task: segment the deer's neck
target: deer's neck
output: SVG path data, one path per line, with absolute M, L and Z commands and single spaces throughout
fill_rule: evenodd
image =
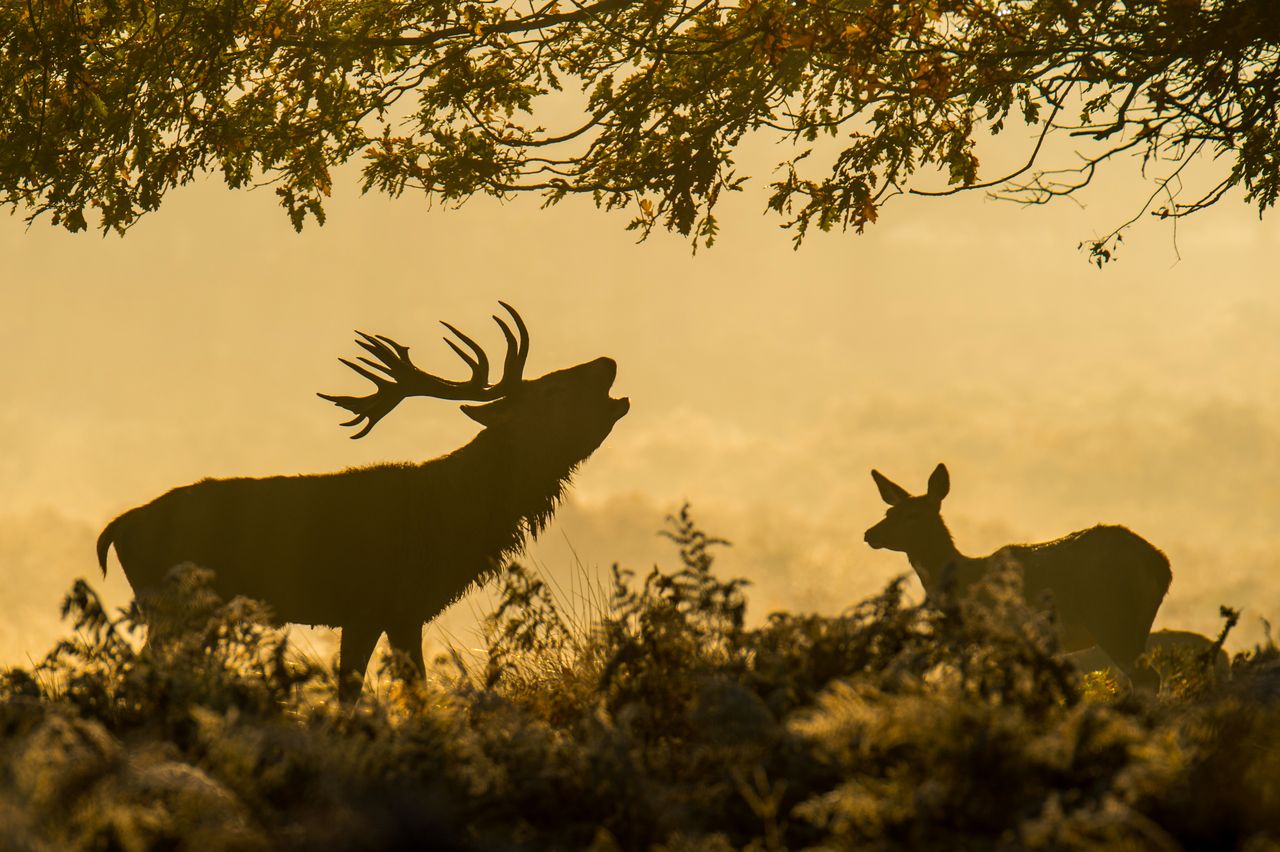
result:
M 451 463 L 451 479 L 458 490 L 456 499 L 468 501 L 478 512 L 477 520 L 493 525 L 495 534 L 500 530 L 510 531 L 509 541 L 504 541 L 502 550 L 507 553 L 520 549 L 527 534 L 537 535 L 549 521 L 577 465 L 534 451 L 487 429 L 447 458 Z
M 927 592 L 936 593 L 938 583 L 944 572 L 949 566 L 953 569 L 967 560 L 958 550 L 947 527 L 940 519 L 936 527 L 932 526 L 916 540 L 906 554 L 910 563 L 920 578 Z

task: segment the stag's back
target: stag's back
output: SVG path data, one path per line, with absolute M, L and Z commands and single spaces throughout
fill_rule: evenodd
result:
M 226 597 L 241 595 L 269 602 L 281 620 L 301 623 L 341 625 L 355 607 L 376 605 L 376 598 L 398 598 L 406 590 L 387 587 L 405 585 L 417 575 L 408 568 L 422 561 L 427 541 L 434 539 L 438 554 L 440 539 L 422 508 L 440 500 L 430 471 L 417 466 L 384 465 L 326 475 L 206 480 L 173 490 L 112 520 L 98 540 L 98 556 L 105 573 L 109 546 L 114 545 L 125 575 L 135 590 L 155 588 L 174 565 L 189 561 L 214 571 L 214 586 Z

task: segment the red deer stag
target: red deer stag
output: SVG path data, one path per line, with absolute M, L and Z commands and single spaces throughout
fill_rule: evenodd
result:
M 1051 600 L 1064 653 L 1099 646 L 1127 675 L 1134 676 L 1136 660 L 1144 651 L 1155 615 L 1172 580 L 1168 561 L 1162 552 L 1124 526 L 1097 526 L 1042 544 L 1006 546 L 983 558 L 963 556 L 957 549 L 940 513 L 941 502 L 950 489 L 947 467 L 940 463 L 929 478 L 926 495 L 914 496 L 873 469 L 872 476 L 889 508 L 883 520 L 865 532 L 865 541 L 873 548 L 904 552 L 930 597 L 936 597 L 948 586 L 959 594 L 980 580 L 990 569 L 1008 562 L 1021 571 L 1024 597 L 1030 602 Z
M 463 382 L 440 378 L 416 368 L 407 348 L 388 338 L 359 333 L 358 345 L 377 360 L 341 361 L 374 384 L 374 392 L 364 397 L 319 395 L 355 415 L 343 426 L 363 426 L 352 438 L 363 437 L 404 399 L 411 396 L 483 403 L 461 406 L 462 412 L 485 427 L 469 444 L 447 455 L 427 462 L 382 464 L 328 474 L 204 480 L 172 491 L 113 520 L 100 535 L 96 550 L 105 575 L 108 550 L 113 545 L 134 592 L 157 586 L 172 566 L 189 561 L 215 571 L 214 587 L 226 597 L 242 595 L 269 603 L 279 621 L 341 628 L 339 683 L 343 698 L 357 698 L 369 657 L 383 631 L 393 647 L 422 664 L 421 628 L 545 528 L 575 469 L 595 451 L 629 408 L 629 401 L 608 396 L 617 371 L 615 361 L 604 357 L 531 380 L 521 378 L 528 351 L 528 330 L 515 310 L 504 303 L 519 335 L 495 315 L 508 347 L 501 380 L 489 384 L 489 361 L 480 345 L 447 323 L 442 323 L 471 353 L 446 336 L 446 343 L 468 364 L 472 376 Z

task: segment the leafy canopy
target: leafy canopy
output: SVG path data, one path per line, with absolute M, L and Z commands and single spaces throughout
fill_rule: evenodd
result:
M 93 226 L 121 232 L 198 173 L 218 170 L 231 188 L 271 183 L 298 229 L 309 215 L 322 222 L 335 166 L 360 160 L 363 186 L 397 196 L 409 189 L 450 205 L 480 193 L 503 197 L 533 191 L 552 204 L 572 194 L 589 194 L 599 206 L 632 210 L 630 227 L 645 235 L 660 226 L 709 245 L 716 235 L 715 208 L 723 193 L 743 186 L 733 155 L 748 133 L 793 143 L 771 179 L 768 203 L 800 242 L 811 227 L 862 230 L 893 196 L 985 189 L 1023 203 L 1042 203 L 1087 185 L 1099 166 L 1125 152 L 1139 155 L 1154 190 L 1143 211 L 1176 218 L 1210 206 L 1237 185 L 1262 212 L 1280 191 L 1280 19 L 1269 0 L 471 0 L 0 0 L 0 188 L 4 203 L 75 231 Z M 1002 174 L 981 173 L 976 148 L 981 137 L 1026 123 L 1026 162 Z M 1185 185 L 1183 169 L 1196 158 L 1222 166 L 1203 186 Z M 1086 246 L 1100 264 L 1127 223 Z M 1054 134 L 1071 143 L 1046 164 Z

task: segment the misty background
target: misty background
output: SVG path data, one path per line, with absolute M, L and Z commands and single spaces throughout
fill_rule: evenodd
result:
M 1217 632 L 1219 603 L 1246 612 L 1228 647 L 1243 648 L 1261 637 L 1262 618 L 1280 618 L 1280 282 L 1275 272 L 1280 226 L 1233 197 L 1178 227 L 1140 223 L 1115 263 L 1100 273 L 1075 246 L 1132 214 L 1148 190 L 1117 175 L 1085 204 L 1025 209 L 970 196 L 930 200 L 897 199 L 865 235 L 815 233 L 798 253 L 755 192 L 733 197 L 721 209 L 722 238 L 709 252 L 662 233 L 637 246 L 622 214 L 602 214 L 580 199 L 543 211 L 535 198 L 472 201 L 459 210 L 430 209 L 417 198 L 358 197 L 353 176 L 337 179 L 327 225 L 295 234 L 270 191 L 232 192 L 208 182 L 179 191 L 123 238 L 67 233 L 12 217 L 0 225 L 6 267 L 0 293 L 0 665 L 39 659 L 62 632 L 57 606 L 76 576 L 88 577 L 118 606 L 130 596 L 114 554 L 104 582 L 95 563 L 93 539 L 112 516 L 200 478 L 321 472 L 382 461 L 427 460 L 463 445 L 478 428 L 447 401 L 409 399 L 363 440 L 350 441 L 340 411 L 314 394 L 364 392 L 365 383 L 336 361 L 354 354 L 352 328 L 385 334 L 411 346 L 419 367 L 449 376 L 466 372 L 439 338 L 446 319 L 500 354 L 501 338 L 489 316 L 500 298 L 516 305 L 531 329 L 530 377 L 608 354 L 620 363 L 614 394 L 630 396 L 633 408 L 578 474 L 569 498 L 528 558 L 572 596 L 616 562 L 639 572 L 675 561 L 674 549 L 655 533 L 686 499 L 703 527 L 734 542 L 719 558 L 720 573 L 750 578 L 749 619 L 780 609 L 837 613 L 910 569 L 902 554 L 870 551 L 862 533 L 883 515 L 870 468 L 917 492 L 937 461 L 948 463 L 954 484 L 942 509 L 962 552 L 979 556 L 1009 542 L 1044 541 L 1099 522 L 1126 524 L 1170 555 L 1175 579 L 1155 626 Z M 451 609 L 427 635 L 470 643 L 481 594 Z M 305 638 L 329 654 L 330 640 L 322 630 Z

